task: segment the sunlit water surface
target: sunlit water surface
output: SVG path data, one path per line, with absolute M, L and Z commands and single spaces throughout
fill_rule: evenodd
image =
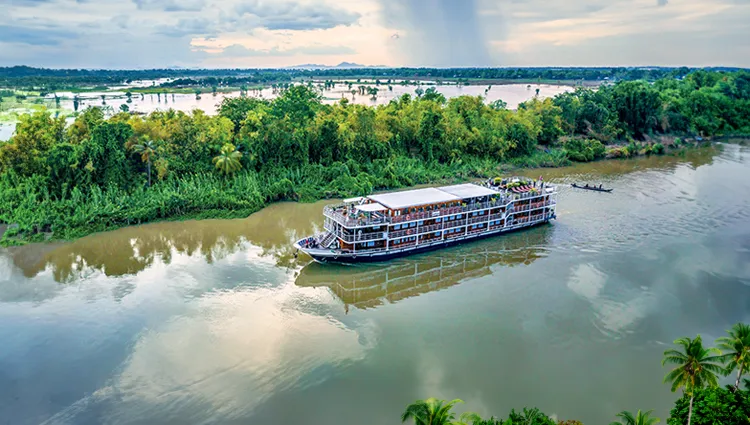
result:
M 664 419 L 675 397 L 662 382 L 661 354 L 675 338 L 700 333 L 710 342 L 737 321 L 750 321 L 750 149 L 735 145 L 722 145 L 677 156 L 599 163 L 528 173 L 560 184 L 558 220 L 546 226 L 379 265 L 339 267 L 308 264 L 309 258 L 294 258 L 289 242 L 322 227 L 322 204 L 276 204 L 246 219 L 152 224 L 91 236 L 69 243 L 29 246 L 1 251 L 0 265 L 0 424 L 364 424 L 397 424 L 404 405 L 420 397 L 464 398 L 461 409 L 505 416 L 511 407 L 536 406 L 548 413 L 590 424 L 609 423 L 620 410 L 653 409 Z M 612 195 L 574 190 L 569 182 L 598 182 L 615 189 Z

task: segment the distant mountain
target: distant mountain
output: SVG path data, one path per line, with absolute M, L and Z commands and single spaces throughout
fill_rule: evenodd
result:
M 356 63 L 348 62 L 342 62 L 337 65 L 333 66 L 320 64 L 305 64 L 297 65 L 286 67 L 286 69 L 345 69 L 368 68 L 381 68 L 385 66 L 370 66 Z
M 363 68 L 368 67 L 368 66 L 360 64 L 348 62 L 341 62 L 341 63 L 335 66 L 335 68 Z

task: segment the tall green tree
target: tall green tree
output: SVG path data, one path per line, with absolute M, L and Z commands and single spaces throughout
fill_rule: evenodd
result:
M 727 364 L 727 374 L 737 369 L 737 375 L 735 385 L 735 391 L 739 388 L 742 375 L 750 369 L 750 325 L 740 323 L 736 323 L 731 329 L 727 331 L 728 336 L 719 338 L 717 341 L 718 348 L 724 352 L 720 360 Z
M 132 169 L 127 160 L 126 143 L 133 135 L 133 130 L 128 124 L 120 122 L 103 122 L 92 130 L 89 138 L 85 140 L 82 146 L 84 169 L 90 173 L 91 182 L 101 187 L 114 186 L 121 188 L 126 188 L 131 184 Z
M 445 131 L 445 127 L 442 110 L 434 107 L 424 111 L 420 123 L 417 138 L 422 156 L 428 161 L 441 158 L 439 153 L 443 146 L 443 142 Z
M 223 146 L 219 155 L 214 158 L 213 162 L 218 170 L 226 175 L 231 174 L 241 169 L 242 165 L 240 161 L 242 155 L 233 144 L 228 143 Z
M 403 423 L 413 418 L 415 425 L 449 425 L 455 420 L 455 414 L 452 409 L 457 403 L 463 403 L 461 399 L 456 399 L 449 401 L 441 400 L 434 398 L 429 398 L 425 400 L 418 400 L 407 406 L 401 417 Z
M 54 145 L 47 155 L 46 162 L 48 169 L 48 184 L 51 192 L 61 196 L 66 188 L 70 188 L 74 186 L 80 171 L 79 166 L 80 146 L 75 145 L 68 143 L 59 143 Z
M 132 146 L 133 152 L 140 155 L 143 162 L 145 162 L 147 165 L 148 186 L 151 187 L 151 168 L 153 159 L 156 154 L 156 149 L 157 147 L 153 140 L 149 140 L 146 136 L 140 142 Z
M 620 422 L 613 422 L 609 425 L 654 425 L 662 421 L 658 418 L 649 416 L 654 412 L 652 410 L 643 412 L 639 409 L 635 415 L 628 411 L 623 411 L 615 415 L 620 418 Z
M 620 121 L 636 138 L 640 138 L 657 127 L 658 121 L 657 117 L 662 105 L 659 92 L 648 83 L 644 81 L 628 81 L 617 84 L 612 91 L 612 99 L 614 108 L 617 112 Z
M 46 174 L 46 167 L 45 160 L 47 153 L 55 144 L 63 142 L 64 138 L 65 118 L 55 118 L 48 112 L 37 112 L 29 115 L 22 115 L 16 126 L 15 133 L 9 142 L 0 144 L 0 171 L 13 169 L 17 173 L 24 176 L 30 176 L 34 174 Z
M 237 133 L 240 129 L 244 120 L 249 112 L 267 105 L 267 102 L 263 100 L 251 97 L 240 96 L 240 97 L 229 98 L 229 97 L 223 99 L 219 106 L 218 112 L 220 116 L 230 119 L 234 125 L 234 132 Z
M 691 423 L 694 397 L 697 390 L 707 387 L 718 387 L 718 381 L 717 376 L 724 373 L 723 367 L 719 364 L 721 352 L 715 348 L 704 348 L 700 334 L 695 338 L 683 337 L 673 342 L 683 350 L 673 349 L 665 350 L 662 365 L 672 364 L 678 366 L 665 375 L 664 382 L 670 383 L 672 392 L 678 391 L 681 387 L 690 400 L 687 425 Z

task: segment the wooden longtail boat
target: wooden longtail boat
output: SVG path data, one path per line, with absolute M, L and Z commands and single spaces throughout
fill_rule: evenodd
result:
M 611 189 L 606 189 L 594 186 L 582 186 L 578 185 L 574 182 L 571 186 L 575 188 L 594 191 L 602 192 L 606 192 L 608 193 L 613 191 L 612 187 Z

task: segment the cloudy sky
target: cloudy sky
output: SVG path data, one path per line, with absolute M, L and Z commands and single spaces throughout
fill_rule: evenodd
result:
M 510 66 L 717 65 L 750 67 L 750 0 L 0 0 L 0 66 L 21 64 L 52 67 L 141 68 L 177 66 L 194 67 L 272 67 L 311 63 L 332 65 L 344 61 L 370 65 L 407 66 Z

